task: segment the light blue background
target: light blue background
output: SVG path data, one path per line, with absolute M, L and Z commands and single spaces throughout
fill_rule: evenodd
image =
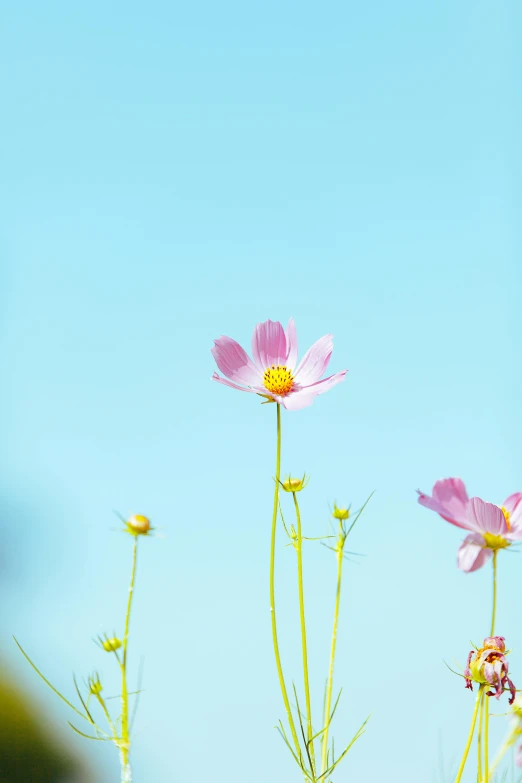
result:
M 473 699 L 442 662 L 459 659 L 489 631 L 490 569 L 464 576 L 454 564 L 461 533 L 415 503 L 416 487 L 429 491 L 439 476 L 462 475 L 471 493 L 496 502 L 522 487 L 520 468 L 520 176 L 520 5 L 514 2 L 311 2 L 77 3 L 53 1 L 4 5 L 0 49 L 2 109 L 1 193 L 2 502 L 2 647 L 4 660 L 67 737 L 66 712 L 14 649 L 14 632 L 52 680 L 72 697 L 71 673 L 103 672 L 110 694 L 112 663 L 89 641 L 97 632 L 121 630 L 130 564 L 130 541 L 116 532 L 113 511 L 148 513 L 164 537 L 142 541 L 130 653 L 134 676 L 143 653 L 146 673 L 133 754 L 136 782 L 284 783 L 301 778 L 273 727 L 283 714 L 271 651 L 268 592 L 268 557 L 276 410 L 249 396 L 212 383 L 211 340 L 225 333 L 248 345 L 256 321 L 295 317 L 302 351 L 325 331 L 336 334 L 331 371 L 349 367 L 348 379 L 308 409 L 283 416 L 283 468 L 313 477 L 302 498 L 305 531 L 316 536 L 328 531 L 329 503 L 360 503 L 377 490 L 349 545 L 362 554 L 347 565 L 335 683 L 346 686 L 334 729 L 339 748 L 371 711 L 369 729 L 342 765 L 335 781 L 449 782 L 467 735 Z M 319 707 L 326 674 L 334 588 L 334 555 L 314 542 L 305 549 L 314 699 Z M 511 664 L 515 682 L 522 682 L 519 555 L 500 553 L 498 629 L 514 649 Z M 299 676 L 294 554 L 278 539 L 279 618 L 287 678 Z M 119 779 L 114 749 L 70 739 L 91 754 L 101 783 Z M 491 731 L 495 741 L 505 734 L 506 718 L 497 718 Z

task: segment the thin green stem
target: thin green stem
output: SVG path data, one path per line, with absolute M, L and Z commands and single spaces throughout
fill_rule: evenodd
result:
M 483 779 L 482 772 L 482 743 L 483 727 L 484 705 L 484 690 L 481 697 L 479 710 L 478 725 L 477 751 L 478 757 L 478 765 L 477 783 L 482 783 Z
M 128 643 L 131 611 L 136 575 L 138 536 L 136 534 L 134 538 L 132 567 L 127 606 L 123 644 L 123 653 L 121 666 L 122 682 L 122 694 L 121 737 L 120 746 L 121 778 L 122 783 L 131 783 L 132 777 L 129 759 L 130 744 L 129 721 L 129 705 L 127 685 L 127 665 Z
M 293 496 L 296 514 L 297 528 L 297 553 L 298 575 L 299 602 L 301 633 L 303 666 L 304 684 L 307 719 L 307 727 L 308 739 L 312 770 L 312 774 L 315 775 L 315 755 L 313 739 L 313 730 L 311 704 L 309 681 L 306 628 L 304 597 L 303 562 L 302 549 L 302 528 L 301 517 L 296 493 L 294 491 Z
M 472 720 L 468 737 L 459 769 L 454 783 L 460 783 L 464 770 L 471 745 L 477 719 L 477 716 L 482 697 L 482 692 L 485 686 L 480 685 L 476 700 L 472 718 Z
M 104 700 L 99 693 L 95 693 L 95 697 L 99 703 L 104 713 L 108 723 L 112 732 L 114 741 L 118 744 L 119 738 L 116 729 Z
M 484 713 L 484 783 L 488 783 L 489 779 L 489 698 L 484 694 L 484 707 L 483 705 Z
M 276 460 L 276 468 L 273 511 L 271 537 L 270 566 L 270 596 L 271 624 L 274 652 L 279 682 L 289 725 L 299 760 L 303 763 L 301 750 L 291 709 L 283 674 L 278 642 L 275 603 L 275 551 L 279 496 L 281 451 L 281 419 L 280 404 L 276 402 L 277 416 L 277 437 Z
M 493 558 L 492 562 L 493 566 L 493 603 L 492 612 L 491 631 L 490 636 L 494 636 L 494 632 L 496 615 L 497 593 L 497 558 L 498 550 L 493 550 Z
M 343 548 L 338 544 L 337 555 L 337 584 L 331 647 L 328 679 L 327 684 L 325 704 L 324 723 L 325 727 L 322 740 L 321 774 L 324 774 L 327 768 L 328 736 L 329 732 L 331 703 L 332 699 L 333 678 L 338 624 L 341 592 L 341 588 L 343 561 Z

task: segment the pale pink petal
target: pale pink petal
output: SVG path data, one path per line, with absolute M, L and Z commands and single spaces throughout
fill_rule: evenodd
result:
M 333 350 L 333 336 L 328 334 L 316 341 L 306 353 L 301 361 L 294 374 L 297 382 L 302 386 L 308 386 L 318 381 L 322 376 L 326 370 Z
M 315 396 L 322 394 L 328 391 L 334 386 L 343 380 L 348 370 L 343 370 L 310 386 L 304 387 L 280 399 L 285 408 L 289 410 L 297 410 L 311 405 Z
M 280 322 L 274 322 L 268 320 L 263 323 L 257 324 L 254 330 L 252 340 L 252 352 L 254 361 L 259 369 L 263 372 L 269 367 L 273 365 L 285 365 L 287 357 L 287 343 L 285 333 L 283 327 Z
M 432 491 L 432 497 L 419 491 L 418 503 L 436 512 L 447 521 L 456 526 L 464 529 L 475 530 L 475 526 L 469 523 L 466 512 L 468 497 L 464 484 L 460 478 L 449 478 L 436 481 Z
M 213 373 L 212 380 L 235 389 L 240 390 L 245 392 L 249 392 L 257 394 L 265 394 L 268 396 L 273 396 L 265 389 L 248 387 L 248 388 L 238 385 L 227 379 L 220 376 L 216 373 Z
M 482 532 L 488 532 L 497 535 L 504 535 L 508 533 L 505 517 L 500 508 L 494 504 L 486 502 L 477 497 L 470 499 L 467 508 L 468 521 L 478 530 Z
M 504 501 L 503 505 L 510 514 L 510 523 L 513 525 L 517 525 L 522 522 L 522 492 L 518 492 L 511 495 Z
M 262 375 L 252 362 L 242 347 L 236 341 L 229 337 L 223 336 L 214 341 L 214 346 L 211 350 L 217 365 L 223 374 L 232 380 L 250 386 L 262 384 Z
M 484 539 L 479 533 L 472 533 L 465 538 L 458 551 L 458 567 L 465 572 L 470 572 L 475 571 L 482 567 L 492 555 L 492 550 L 484 547 Z
M 289 370 L 295 370 L 297 362 L 298 346 L 297 334 L 294 320 L 290 317 L 286 332 L 287 355 L 285 364 Z
M 301 391 L 297 391 L 283 397 L 279 400 L 287 410 L 298 410 L 310 406 L 313 402 L 316 394 L 312 393 L 308 393 Z

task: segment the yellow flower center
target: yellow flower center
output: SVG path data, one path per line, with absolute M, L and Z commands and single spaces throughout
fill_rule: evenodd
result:
M 503 506 L 502 505 L 501 510 L 505 518 L 506 524 L 509 532 L 511 530 L 510 513 L 504 506 Z
M 273 365 L 265 370 L 263 378 L 263 383 L 266 389 L 274 394 L 281 395 L 287 395 L 291 390 L 294 383 L 294 379 L 291 371 L 285 366 L 278 365 L 276 366 Z
M 503 548 L 509 547 L 512 543 L 500 535 L 498 535 L 487 532 L 482 534 L 485 542 L 484 547 L 489 549 L 496 550 Z

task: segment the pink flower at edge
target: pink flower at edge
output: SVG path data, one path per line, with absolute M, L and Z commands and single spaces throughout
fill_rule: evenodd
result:
M 418 503 L 434 511 L 447 521 L 456 526 L 470 531 L 459 548 L 458 557 L 458 567 L 465 572 L 471 572 L 477 570 L 485 564 L 496 550 L 510 546 L 512 542 L 522 539 L 522 491 L 509 496 L 500 507 L 476 497 L 469 498 L 464 484 L 460 478 L 450 478 L 437 481 L 430 496 L 419 491 Z
M 218 367 L 226 378 L 214 373 L 211 379 L 236 389 L 261 395 L 281 404 L 288 410 L 297 410 L 311 405 L 315 397 L 329 390 L 344 379 L 348 370 L 343 370 L 321 380 L 329 362 L 333 348 L 333 335 L 326 335 L 316 341 L 297 365 L 297 336 L 294 322 L 291 318 L 285 331 L 281 323 L 268 320 L 255 326 L 252 339 L 252 360 L 236 340 L 223 336 L 214 341 L 214 346 L 211 351 Z

